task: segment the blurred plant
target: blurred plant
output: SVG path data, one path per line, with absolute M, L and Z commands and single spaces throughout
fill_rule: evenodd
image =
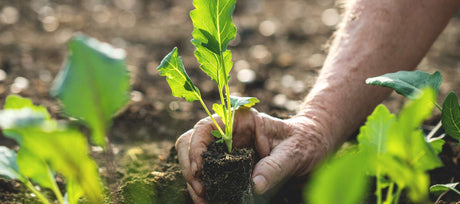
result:
M 194 28 L 192 34 L 193 38 L 191 42 L 196 48 L 194 53 L 197 60 L 201 65 L 200 68 L 217 83 L 220 99 L 220 104 L 217 103 L 213 104 L 212 109 L 222 121 L 225 127 L 223 130 L 208 109 L 202 98 L 200 91 L 193 83 L 187 74 L 183 65 L 181 57 L 178 57 L 177 48 L 174 48 L 162 61 L 158 68 L 160 75 L 165 76 L 174 96 L 184 98 L 190 102 L 199 100 L 204 109 L 212 120 L 217 130 L 210 133 L 216 137 L 221 139 L 217 142 L 225 142 L 230 153 L 232 146 L 232 135 L 235 110 L 240 107 L 249 108 L 259 101 L 253 97 L 240 97 L 230 96 L 229 86 L 230 72 L 233 65 L 231 51 L 227 49 L 228 43 L 235 38 L 236 32 L 236 28 L 232 21 L 232 16 L 235 6 L 236 0 L 194 0 L 192 4 L 196 7 L 190 14 Z
M 63 124 L 59 123 L 51 118 L 45 107 L 41 106 L 34 106 L 30 100 L 14 95 L 10 95 L 6 100 L 4 110 L 0 111 L 0 126 L 3 130 L 3 134 L 8 137 L 14 139 L 18 143 L 20 148 L 17 154 L 13 151 L 5 147 L 0 147 L 0 175 L 10 179 L 18 179 L 40 199 L 44 203 L 51 203 L 40 191 L 36 190 L 30 180 L 38 184 L 42 187 L 51 189 L 54 193 L 59 203 L 77 203 L 80 197 L 85 196 L 92 203 L 99 203 L 102 201 L 103 190 L 100 179 L 98 175 L 98 169 L 96 164 L 88 155 L 88 150 L 86 138 L 78 131 Z M 56 172 L 64 177 L 66 181 L 66 193 L 65 198 L 61 193 L 56 182 Z
M 359 203 L 363 198 L 369 176 L 376 176 L 376 188 L 377 203 L 398 203 L 402 191 L 406 188 L 409 198 L 414 202 L 421 202 L 426 201 L 427 197 L 429 182 L 427 171 L 443 165 L 437 155 L 440 151 L 444 142 L 440 137 L 427 141 L 419 127 L 425 119 L 431 115 L 435 93 L 431 88 L 421 90 L 419 96 L 406 104 L 397 117 L 389 112 L 385 105 L 379 105 L 368 118 L 366 124 L 361 127 L 358 137 L 358 146 L 354 147 L 356 151 L 347 151 L 342 155 L 338 156 L 322 167 L 316 172 L 311 183 L 305 193 L 305 198 L 314 203 Z M 386 191 L 386 197 L 382 194 Z
M 18 179 L 22 182 L 44 203 L 51 203 L 44 195 L 34 188 L 30 180 L 45 188 L 50 188 L 54 193 L 59 203 L 77 203 L 80 197 L 84 196 L 92 203 L 101 203 L 103 199 L 103 189 L 96 164 L 88 155 L 88 142 L 82 133 L 52 119 L 44 106 L 34 106 L 30 100 L 12 95 L 7 98 L 4 109 L 0 113 L 0 126 L 6 136 L 16 140 L 20 147 L 18 154 L 4 147 L 0 147 L 0 174 L 11 179 Z M 68 58 L 54 83 L 52 94 L 59 98 L 64 111 L 68 116 L 79 119 L 90 128 L 92 141 L 97 145 L 106 147 L 108 139 L 106 135 L 113 117 L 129 102 L 129 75 L 125 65 L 125 52 L 81 34 L 76 34 L 69 44 L 69 51 Z M 115 165 L 112 151 L 109 144 L 108 153 L 111 157 L 106 160 L 109 184 L 114 183 Z M 63 196 L 56 183 L 56 172 L 65 177 L 67 194 Z

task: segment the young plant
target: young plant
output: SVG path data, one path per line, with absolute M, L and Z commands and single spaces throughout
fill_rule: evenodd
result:
M 196 7 L 190 14 L 194 28 L 192 34 L 193 38 L 191 41 L 196 48 L 194 53 L 197 60 L 201 65 L 200 67 L 211 79 L 217 83 L 220 99 L 220 103 L 213 103 L 212 109 L 222 121 L 224 125 L 223 130 L 219 125 L 215 118 L 211 113 L 202 98 L 200 91 L 194 84 L 186 72 L 181 57 L 178 56 L 177 48 L 175 48 L 163 59 L 157 69 L 161 76 L 165 76 L 174 96 L 184 98 L 190 102 L 198 100 L 215 125 L 217 130 L 210 133 L 225 143 L 229 152 L 231 152 L 232 146 L 232 135 L 235 110 L 240 107 L 249 108 L 259 101 L 253 97 L 240 97 L 230 96 L 229 86 L 230 72 L 233 65 L 231 51 L 227 49 L 228 43 L 235 38 L 236 32 L 236 28 L 232 21 L 232 16 L 235 6 L 236 0 L 194 0 L 192 4 Z
M 376 191 L 377 203 L 398 203 L 402 190 L 407 190 L 410 199 L 415 202 L 424 202 L 427 198 L 429 179 L 427 171 L 443 165 L 437 156 L 444 141 L 438 138 L 428 142 L 420 128 L 422 122 L 431 115 L 435 93 L 432 88 L 422 89 L 418 97 L 406 104 L 397 117 L 389 112 L 385 106 L 379 105 L 368 118 L 366 124 L 360 128 L 357 150 L 347 152 L 344 156 L 334 159 L 319 170 L 315 175 L 305 194 L 312 203 L 329 203 L 321 200 L 325 198 L 334 197 L 329 195 L 341 195 L 336 201 L 342 203 L 357 203 L 362 199 L 368 176 L 375 176 L 376 182 Z M 348 183 L 352 183 L 354 188 L 349 188 Z M 341 170 L 330 170 L 337 167 Z M 347 172 L 345 177 L 343 172 Z M 382 194 L 386 191 L 386 196 Z
M 129 74 L 126 68 L 125 55 L 125 51 L 121 49 L 117 49 L 106 43 L 100 42 L 82 34 L 76 34 L 68 45 L 68 57 L 66 62 L 54 82 L 51 94 L 60 100 L 64 113 L 71 117 L 77 118 L 86 124 L 91 130 L 92 139 L 95 144 L 100 146 L 105 147 L 108 139 L 106 136 L 110 126 L 113 117 L 126 105 L 129 100 L 129 92 L 130 88 L 129 79 Z
M 34 187 L 30 180 L 38 184 L 42 187 L 51 189 L 55 195 L 59 204 L 68 203 L 73 204 L 77 203 L 79 198 L 84 196 L 92 203 L 100 203 L 103 199 L 103 190 L 100 179 L 98 175 L 98 169 L 96 163 L 89 157 L 86 138 L 78 131 L 56 121 L 51 118 L 45 107 L 40 106 L 36 106 L 28 99 L 13 95 L 6 99 L 4 110 L 0 110 L 0 126 L 3 130 L 4 135 L 17 141 L 20 147 L 17 154 L 13 151 L 5 147 L 0 147 L 0 175 L 10 179 L 18 179 L 27 186 L 37 197 L 42 203 L 52 203 L 39 191 Z M 63 196 L 60 191 L 56 182 L 56 172 L 64 177 L 66 181 L 66 188 L 67 194 Z

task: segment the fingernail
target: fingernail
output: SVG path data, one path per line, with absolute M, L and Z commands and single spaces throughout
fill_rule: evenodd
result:
M 191 170 L 193 175 L 196 175 L 198 169 L 197 166 L 196 162 L 192 162 L 191 166 Z
M 194 190 L 196 194 L 201 195 L 202 195 L 202 190 L 203 192 L 202 186 L 200 182 L 195 180 L 196 181 L 192 181 L 192 187 Z
M 260 175 L 256 175 L 258 176 L 254 177 L 253 182 L 255 187 L 255 191 L 257 194 L 261 194 L 265 192 L 267 185 L 267 181 L 264 176 Z

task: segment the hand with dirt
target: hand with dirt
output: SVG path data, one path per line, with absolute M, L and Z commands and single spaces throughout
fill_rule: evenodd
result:
M 305 117 L 296 117 L 285 120 L 278 119 L 256 111 L 254 109 L 248 110 L 237 110 L 234 126 L 233 144 L 235 148 L 249 147 L 253 145 L 261 159 L 255 166 L 252 177 L 254 184 L 254 191 L 260 195 L 277 184 L 283 179 L 293 176 L 300 176 L 304 175 L 322 158 L 323 158 L 331 147 L 330 143 L 323 133 L 320 126 L 315 121 Z M 193 199 L 196 203 L 204 202 L 203 197 L 204 193 L 199 176 L 202 164 L 202 153 L 206 150 L 206 146 L 215 141 L 215 137 L 210 134 L 211 131 L 216 129 L 210 118 L 205 118 L 196 124 L 193 130 L 187 132 L 180 137 L 175 144 L 178 151 L 179 161 L 182 167 L 184 175 L 187 181 L 187 187 Z
M 334 149 L 355 132 L 372 110 L 388 96 L 390 89 L 372 86 L 364 84 L 367 78 L 401 70 L 414 70 L 441 31 L 460 7 L 460 0 L 393 0 L 379 1 L 357 0 L 347 2 L 343 19 L 332 43 L 326 60 L 315 84 L 305 99 L 296 116 L 291 119 L 281 120 L 252 110 L 239 112 L 235 121 L 234 147 L 254 145 L 262 159 L 257 163 L 253 173 L 256 193 L 262 193 L 287 177 L 303 175 L 329 151 Z M 210 133 L 213 128 L 209 119 L 203 119 L 191 130 L 180 137 L 176 144 L 184 175 L 188 183 L 189 190 L 195 202 L 204 202 L 202 188 L 195 174 L 201 170 L 201 154 L 214 139 Z

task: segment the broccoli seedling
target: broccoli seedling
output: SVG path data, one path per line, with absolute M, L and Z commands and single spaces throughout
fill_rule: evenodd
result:
M 227 49 L 228 43 L 236 37 L 236 28 L 232 21 L 232 16 L 235 6 L 236 0 L 194 0 L 192 4 L 196 7 L 190 13 L 194 28 L 192 34 L 193 38 L 191 41 L 196 48 L 194 53 L 197 60 L 200 64 L 201 70 L 205 72 L 211 79 L 217 83 L 220 99 L 220 103 L 213 103 L 212 109 L 222 121 L 224 125 L 223 130 L 218 124 L 215 117 L 211 113 L 204 102 L 201 94 L 199 90 L 190 79 L 185 70 L 181 57 L 178 56 L 177 48 L 174 48 L 161 62 L 157 69 L 161 76 L 165 76 L 174 96 L 185 98 L 188 102 L 199 101 L 208 115 L 212 120 L 217 130 L 211 132 L 212 135 L 219 139 L 218 142 L 225 142 L 229 153 L 232 149 L 232 135 L 235 110 L 240 107 L 249 108 L 260 101 L 253 97 L 240 97 L 230 96 L 229 86 L 230 72 L 233 65 L 231 51 Z

